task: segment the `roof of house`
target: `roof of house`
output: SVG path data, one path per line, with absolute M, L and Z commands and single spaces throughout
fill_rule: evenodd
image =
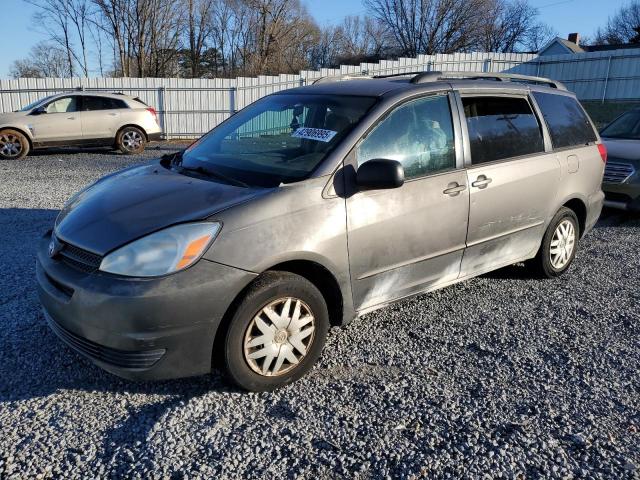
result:
M 560 37 L 556 37 L 552 40 L 539 51 L 538 54 L 542 54 L 556 44 L 560 44 L 563 48 L 567 50 L 567 53 L 582 53 L 586 51 L 575 43 Z
M 607 44 L 593 45 L 579 45 L 566 39 L 560 37 L 556 37 L 536 53 L 542 55 L 547 51 L 556 45 L 560 45 L 567 53 L 577 53 L 592 52 L 616 50 L 634 48 L 640 48 L 640 43 L 615 44 L 611 45 Z

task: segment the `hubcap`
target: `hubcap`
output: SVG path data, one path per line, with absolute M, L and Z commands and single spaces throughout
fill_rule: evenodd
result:
M 132 151 L 137 150 L 142 145 L 143 141 L 142 135 L 136 131 L 128 131 L 123 134 L 122 142 L 126 149 Z
M 310 347 L 314 340 L 315 324 L 314 317 L 308 305 L 298 298 L 286 297 L 274 301 L 265 306 L 255 315 L 247 329 L 244 338 L 244 356 L 247 363 L 254 372 L 264 376 L 277 376 L 282 375 L 298 365 L 308 353 Z
M 17 136 L 13 134 L 2 134 L 0 137 L 0 154 L 6 158 L 10 158 L 17 157 L 22 151 L 22 144 L 19 140 Z
M 569 220 L 565 218 L 556 228 L 551 241 L 549 254 L 550 256 L 550 261 L 553 267 L 558 270 L 562 269 L 568 264 L 575 247 L 575 229 L 573 223 Z

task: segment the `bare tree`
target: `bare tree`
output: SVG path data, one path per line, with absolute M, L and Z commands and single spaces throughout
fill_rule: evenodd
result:
M 537 23 L 527 33 L 525 45 L 527 51 L 534 52 L 538 52 L 559 34 L 549 26 L 542 23 Z M 581 43 L 588 43 L 586 42 L 583 40 Z
M 389 43 L 387 31 L 383 25 L 372 17 L 347 16 L 343 21 L 339 28 L 341 42 L 340 47 L 342 51 L 340 58 L 348 61 L 350 59 L 360 61 L 370 60 L 380 55 Z
M 127 14 L 128 6 L 128 0 L 93 0 L 101 15 L 102 21 L 99 25 L 105 32 L 107 36 L 111 40 L 114 52 L 114 62 L 117 66 L 115 71 L 120 75 L 126 77 L 130 76 L 130 49 L 129 44 L 128 25 L 129 15 Z
M 634 0 L 626 5 L 622 6 L 614 16 L 609 19 L 605 27 L 597 31 L 596 38 L 596 43 L 613 44 L 636 43 L 640 43 L 640 1 Z
M 201 65 L 204 59 L 204 55 L 213 32 L 213 23 L 211 18 L 215 5 L 215 0 L 186 0 L 186 7 L 188 51 L 188 61 L 190 69 L 190 76 L 194 78 L 201 76 Z
M 28 58 L 21 60 L 16 60 L 11 67 L 10 75 L 14 78 L 24 78 L 65 77 L 69 75 L 66 53 L 63 49 L 45 42 L 40 42 L 33 47 Z
M 483 20 L 482 12 L 486 11 L 488 0 L 364 0 L 364 4 L 369 8 L 373 16 L 379 20 L 388 30 L 393 37 L 400 50 L 400 54 L 406 56 L 415 56 L 419 54 L 449 53 L 459 51 L 466 51 L 477 45 L 479 34 Z
M 112 42 L 116 58 L 116 72 L 123 76 L 163 76 L 176 74 L 178 70 L 178 54 L 183 21 L 182 9 L 179 0 L 92 0 L 103 17 L 103 28 Z
M 244 44 L 245 70 L 251 74 L 267 74 L 288 73 L 294 70 L 297 65 L 306 65 L 307 50 L 311 48 L 314 40 L 319 38 L 319 30 L 317 26 L 309 16 L 299 0 L 244 0 L 249 16 L 243 20 L 249 34 L 248 41 Z
M 483 16 L 485 20 L 482 27 L 479 46 L 482 52 L 513 52 L 527 47 L 533 29 L 537 28 L 538 24 L 536 18 L 538 14 L 537 10 L 530 5 L 527 0 L 492 0 L 487 6 Z

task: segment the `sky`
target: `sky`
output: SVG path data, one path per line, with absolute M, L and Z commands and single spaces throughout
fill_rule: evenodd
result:
M 618 8 L 625 4 L 625 0 L 530 0 L 531 4 L 539 10 L 541 20 L 549 25 L 563 37 L 572 32 L 576 32 L 593 37 L 596 29 L 604 24 L 609 16 L 613 15 Z M 4 53 L 0 58 L 0 78 L 7 78 L 13 61 L 28 56 L 30 48 L 41 40 L 46 40 L 47 36 L 34 26 L 32 18 L 36 8 L 22 0 L 0 0 L 0 11 L 12 13 L 9 21 L 3 21 L 0 30 L 0 43 Z M 345 16 L 366 14 L 366 10 L 361 0 L 302 0 L 311 15 L 322 25 L 340 23 Z

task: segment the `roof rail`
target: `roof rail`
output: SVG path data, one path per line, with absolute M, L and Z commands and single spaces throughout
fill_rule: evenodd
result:
M 340 75 L 334 75 L 324 76 L 317 79 L 312 82 L 312 85 L 326 83 L 338 82 L 343 81 L 358 79 L 370 79 L 374 77 L 364 74 L 342 74 Z
M 411 76 L 411 75 L 415 76 L 420 75 L 426 73 L 432 73 L 434 72 L 414 71 L 410 71 L 412 72 L 396 73 L 392 74 L 376 75 L 373 76 L 374 79 L 381 79 L 397 77 L 406 76 Z M 439 73 L 441 72 L 436 72 Z
M 499 73 L 475 72 L 442 72 L 432 71 L 430 72 L 423 72 L 416 75 L 411 79 L 411 83 L 418 84 L 450 79 L 477 79 L 503 81 L 512 81 L 524 83 L 543 84 L 561 90 L 567 90 L 564 84 L 558 81 L 547 78 L 517 74 Z

